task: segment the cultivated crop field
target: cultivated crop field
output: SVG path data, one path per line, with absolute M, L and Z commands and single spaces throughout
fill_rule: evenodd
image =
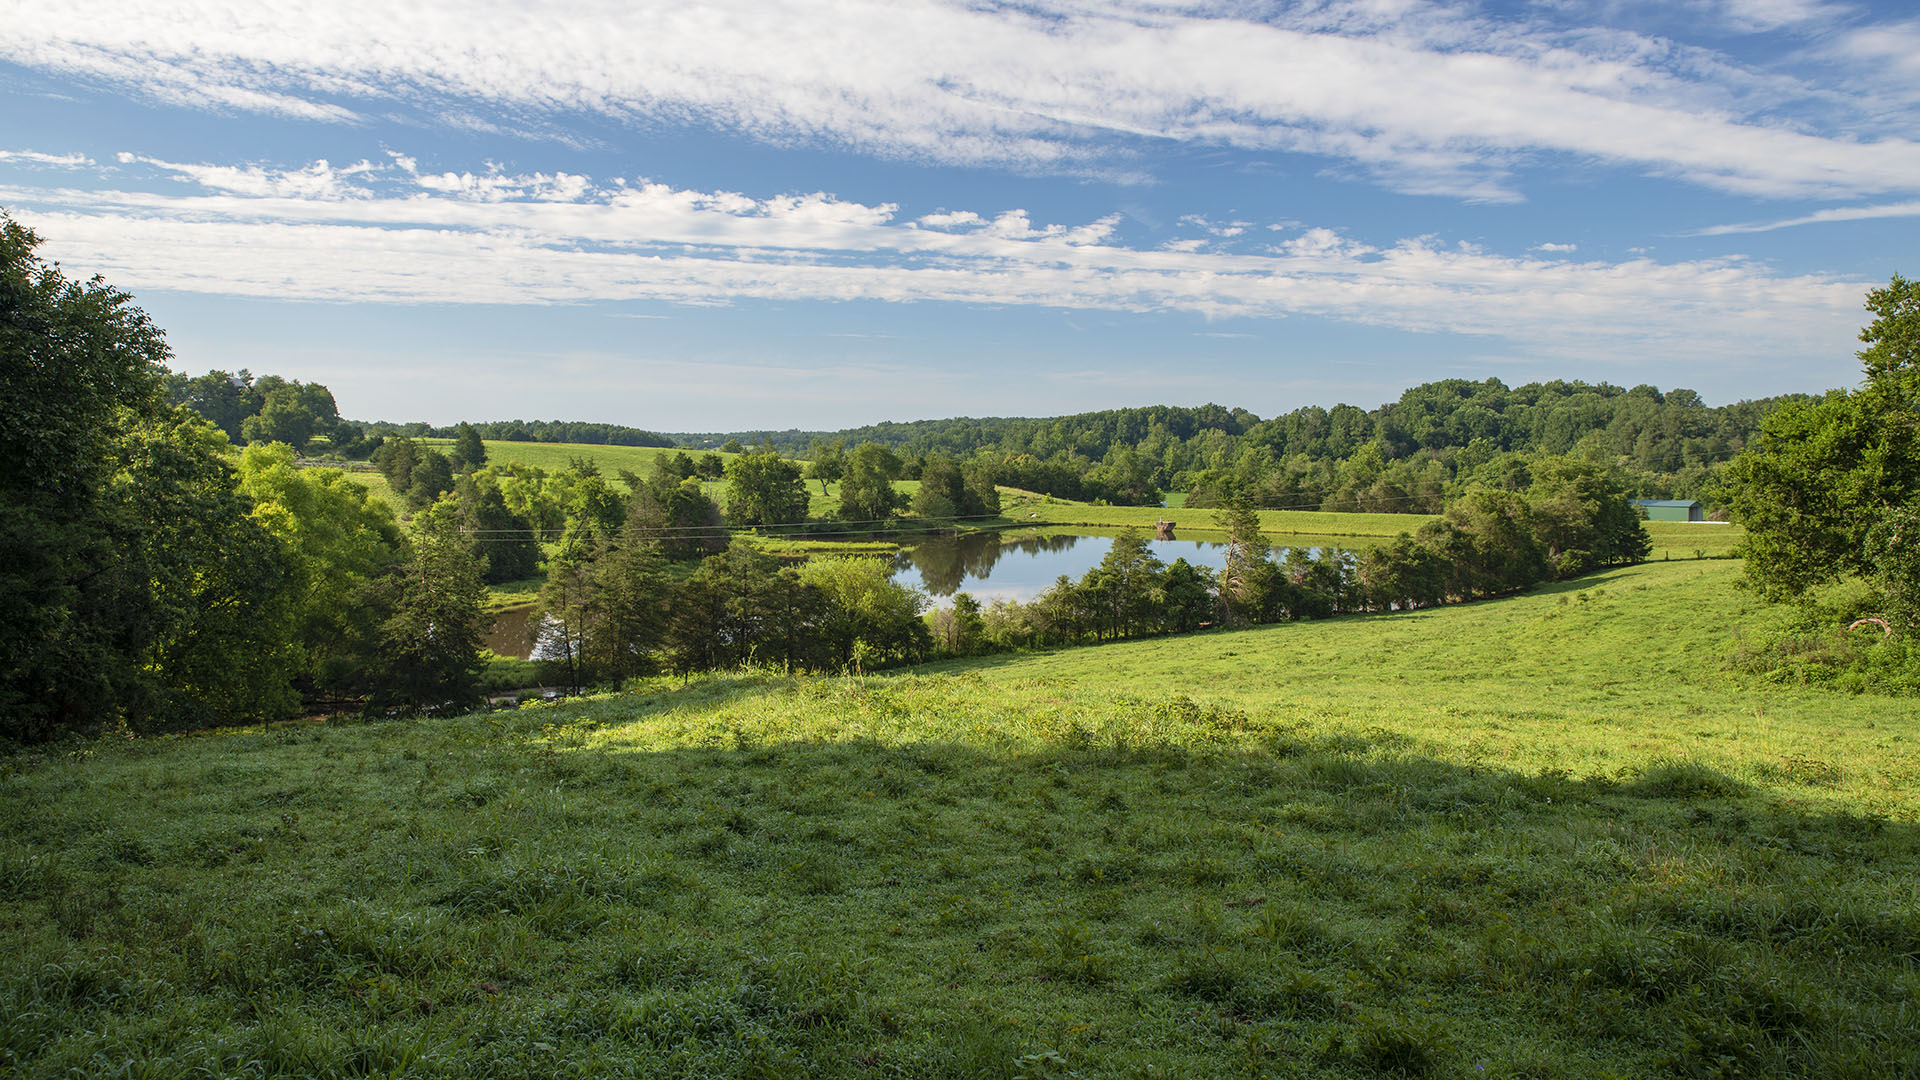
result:
M 576 1076 L 1281 1077 L 1914 1076 L 1920 1064 L 1920 742 L 1911 700 L 1768 687 L 1725 670 L 1737 631 L 1778 618 L 1731 589 L 1738 563 L 1687 559 L 1620 570 L 1504 601 L 951 664 L 888 676 L 812 678 L 746 672 L 508 713 L 429 721 L 328 722 L 80 747 L 6 760 L 0 814 L 1 1072 L 21 1076 Z

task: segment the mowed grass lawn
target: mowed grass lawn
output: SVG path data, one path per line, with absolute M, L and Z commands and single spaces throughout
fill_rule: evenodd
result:
M 1737 563 L 1687 561 L 1638 567 L 1500 602 L 943 665 L 861 679 L 744 673 L 516 712 L 434 721 L 328 722 L 80 746 L 5 759 L 0 804 L 0 1073 L 11 1076 L 378 1076 L 1293 1077 L 1913 1076 L 1920 1067 L 1920 798 L 1912 701 L 1765 687 L 1722 670 L 1737 630 L 1773 619 L 1731 589 Z

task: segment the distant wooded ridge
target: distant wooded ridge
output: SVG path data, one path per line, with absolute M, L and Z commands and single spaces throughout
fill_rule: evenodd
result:
M 834 431 L 793 429 L 695 433 L 661 433 L 614 424 L 574 421 L 473 421 L 472 426 L 488 440 L 701 448 L 717 448 L 732 441 L 745 449 L 769 445 L 789 456 L 805 456 L 818 444 L 876 442 L 907 454 L 947 453 L 967 456 L 985 449 L 1048 458 L 1062 452 L 1100 460 L 1117 447 L 1155 450 L 1197 438 L 1227 436 L 1281 457 L 1300 453 L 1315 460 L 1346 459 L 1367 442 L 1377 442 L 1385 460 L 1466 448 L 1479 440 L 1496 452 L 1566 453 L 1601 448 L 1640 467 L 1666 470 L 1726 459 L 1756 430 L 1760 417 L 1784 400 L 1811 400 L 1811 395 L 1792 394 L 1708 407 L 1694 390 L 1556 380 L 1509 388 L 1497 378 L 1477 382 L 1453 378 L 1409 387 L 1398 400 L 1367 410 L 1348 404 L 1304 406 L 1268 419 L 1242 408 L 1208 404 L 1195 407 L 1157 405 L 1046 417 L 969 417 L 882 423 Z M 375 421 L 365 423 L 368 434 L 454 437 L 459 426 Z
M 1612 450 L 1644 459 L 1642 465 L 1676 467 L 1690 458 L 1719 457 L 1757 429 L 1758 418 L 1784 400 L 1811 400 L 1811 395 L 1793 394 L 1708 407 L 1694 390 L 1554 380 L 1509 388 L 1496 377 L 1479 382 L 1455 378 L 1407 388 L 1398 400 L 1367 410 L 1348 404 L 1306 406 L 1266 419 L 1243 408 L 1217 405 L 1136 407 L 1049 417 L 974 417 L 882 423 L 837 431 L 775 430 L 668 434 L 677 446 L 718 447 L 729 440 L 750 447 L 769 444 L 785 453 L 804 455 L 815 443 L 843 439 L 849 445 L 872 441 L 909 454 L 968 454 L 986 449 L 1044 457 L 1063 451 L 1098 459 L 1120 445 L 1139 447 L 1216 434 L 1243 439 L 1283 457 L 1298 452 L 1317 459 L 1348 457 L 1366 442 L 1377 441 L 1388 460 L 1465 447 L 1482 438 L 1498 451 L 1569 453 L 1598 431 Z M 1717 445 L 1688 447 L 1688 441 Z
M 1714 500 L 1720 468 L 1749 443 L 1764 416 L 1783 402 L 1813 400 L 1807 395 L 1788 395 L 1711 407 L 1694 390 L 1552 381 L 1510 388 L 1500 381 L 1450 379 L 1423 384 L 1370 411 L 1351 405 L 1305 406 L 1266 420 L 1242 408 L 1158 406 L 1100 411 L 1053 418 L 962 418 L 879 424 L 836 432 L 770 431 L 673 435 L 683 446 L 768 445 L 793 456 L 816 456 L 826 446 L 878 442 L 912 459 L 938 454 L 966 457 L 987 453 L 999 459 L 1003 482 L 1070 497 L 1133 503 L 1155 500 L 1164 491 L 1190 491 L 1201 506 L 1241 497 L 1267 507 L 1321 507 L 1340 510 L 1437 512 L 1445 489 L 1468 479 L 1513 489 L 1515 457 L 1568 454 L 1621 467 L 1635 496 Z
M 470 422 L 482 439 L 495 441 L 662 447 L 686 445 L 676 437 L 616 424 L 577 421 L 528 421 L 516 420 Z M 405 424 L 373 420 L 364 425 L 370 435 L 406 435 L 410 437 L 458 437 L 461 424 L 436 426 L 418 422 Z

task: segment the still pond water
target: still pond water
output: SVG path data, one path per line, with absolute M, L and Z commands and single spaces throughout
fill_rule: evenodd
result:
M 938 603 L 963 590 L 984 604 L 996 599 L 1028 602 L 1053 585 L 1062 574 L 1077 580 L 1098 564 L 1112 548 L 1112 536 L 1060 534 L 1006 537 L 995 532 L 929 539 L 896 554 L 895 583 L 922 588 Z M 1181 540 L 1152 540 L 1147 543 L 1153 554 L 1167 565 L 1182 557 L 1190 564 L 1219 569 L 1225 564 L 1225 543 Z

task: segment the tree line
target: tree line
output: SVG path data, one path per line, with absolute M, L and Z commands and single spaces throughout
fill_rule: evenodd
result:
M 469 543 L 448 515 L 428 515 L 404 532 L 384 505 L 338 471 L 296 469 L 291 444 L 257 440 L 235 459 L 228 432 L 178 400 L 163 334 L 126 294 L 99 281 L 72 282 L 37 256 L 37 235 L 0 214 L 0 405 L 10 421 L 0 429 L 0 600 L 10 618 L 0 625 L 0 739 L 24 742 L 113 727 L 139 732 L 284 716 L 308 703 L 338 698 L 368 704 L 426 707 L 477 669 L 483 589 Z M 260 410 L 238 418 L 243 437 L 265 438 L 277 403 L 313 398 L 310 384 L 222 379 L 228 401 L 260 392 Z
M 304 383 L 274 375 L 256 377 L 244 368 L 236 374 L 216 369 L 198 377 L 168 370 L 161 375 L 161 394 L 166 405 L 188 408 L 220 429 L 234 446 L 258 442 L 284 442 L 304 456 L 322 442 L 331 454 L 350 459 L 364 459 L 380 445 L 378 433 L 370 433 L 365 425 L 342 419 L 330 389 L 318 383 Z
M 747 545 L 728 545 L 676 570 L 658 534 L 637 517 L 627 527 L 579 537 L 552 565 L 540 603 L 560 680 L 576 686 L 646 675 L 760 664 L 795 670 L 860 670 L 939 657 L 1076 644 L 1351 613 L 1407 610 L 1520 592 L 1541 583 L 1644 560 L 1652 544 L 1616 473 L 1580 459 L 1557 457 L 1533 461 L 1531 484 L 1522 492 L 1478 487 L 1449 502 L 1441 517 L 1387 544 L 1359 552 L 1290 548 L 1276 557 L 1253 509 L 1243 502 L 1221 510 L 1218 521 L 1229 537 L 1222 570 L 1157 559 L 1142 533 L 1123 530 L 1102 562 L 1077 582 L 1064 578 L 1032 602 L 996 601 L 986 608 L 962 592 L 949 606 L 926 614 L 926 596 L 892 580 L 892 561 L 861 557 L 817 558 L 792 566 Z
M 1510 388 L 1496 378 L 1478 382 L 1455 379 L 1422 384 L 1371 411 L 1350 405 L 1306 406 L 1266 420 L 1242 408 L 1153 406 L 1044 418 L 966 418 L 881 424 L 834 433 L 755 432 L 748 438 L 799 456 L 831 442 L 878 442 L 903 455 L 911 479 L 916 459 L 932 453 L 988 460 L 1007 484 L 1064 498 L 1150 506 L 1168 492 L 1190 492 L 1199 505 L 1222 505 L 1239 497 L 1268 508 L 1437 513 L 1446 498 L 1539 455 L 1571 454 L 1621 469 L 1632 494 L 1642 497 L 1718 499 L 1717 481 L 1726 461 L 1746 447 L 1767 412 L 1800 394 L 1708 407 L 1693 390 L 1555 381 Z M 679 436 L 710 443 L 727 436 Z
M 654 432 L 617 424 L 582 421 L 540 420 L 514 420 L 462 422 L 454 425 L 433 426 L 423 422 L 397 423 L 382 421 L 369 421 L 364 426 L 370 434 L 385 436 L 401 435 L 416 438 L 429 437 L 456 438 L 464 428 L 473 428 L 481 439 L 494 441 L 656 447 L 672 447 L 678 445 L 674 438 Z

